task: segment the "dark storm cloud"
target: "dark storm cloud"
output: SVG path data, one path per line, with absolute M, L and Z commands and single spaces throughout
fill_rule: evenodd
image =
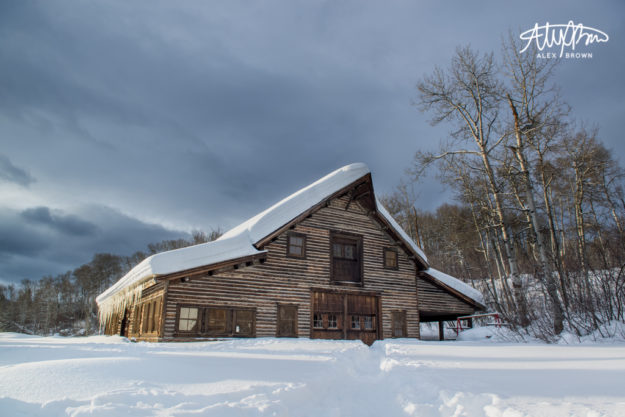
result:
M 34 224 L 40 224 L 45 225 L 63 234 L 79 236 L 92 236 L 97 232 L 97 226 L 74 215 L 65 215 L 58 213 L 52 213 L 48 207 L 38 207 L 27 209 L 21 212 L 21 217 L 28 222 Z
M 39 234 L 34 228 L 25 226 L 18 213 L 12 210 L 0 209 L 0 264 L 5 266 L 9 263 L 10 255 L 36 255 L 51 244 Z
M 624 82 L 620 69 L 625 65 L 622 3 L 590 8 L 583 1 L 499 3 L 439 2 L 316 2 L 271 0 L 257 4 L 235 0 L 223 3 L 196 1 L 177 3 L 156 0 L 75 2 L 53 0 L 29 2 L 0 2 L 0 150 L 0 180 L 32 188 L 37 202 L 0 215 L 0 257 L 13 256 L 13 261 L 1 263 L 7 278 L 60 270 L 88 261 L 94 250 L 129 254 L 152 242 L 181 235 L 153 222 L 161 221 L 180 229 L 220 227 L 225 230 L 340 166 L 357 161 L 369 163 L 377 193 L 390 193 L 409 167 L 417 150 L 436 149 L 436 142 L 449 136 L 447 126 L 430 127 L 425 116 L 409 105 L 415 98 L 414 84 L 437 65 L 447 67 L 456 46 L 468 43 L 483 52 L 499 51 L 501 36 L 545 21 L 558 22 L 574 18 L 609 32 L 611 41 L 597 49 L 593 62 L 563 62 L 558 71 L 564 95 L 585 123 L 599 123 L 602 135 L 618 156 L 625 154 L 625 142 L 620 140 Z M 432 209 L 450 198 L 434 179 L 418 187 L 419 208 Z M 83 209 L 56 209 L 67 200 Z
M 167 229 L 160 225 L 143 222 L 106 206 L 90 206 L 82 208 L 78 214 L 68 213 L 46 207 L 36 207 L 19 212 L 8 209 L 0 209 L 0 280 L 8 282 L 25 278 L 37 279 L 45 275 L 62 273 L 90 260 L 94 253 L 108 252 L 120 255 L 129 255 L 138 250 L 144 250 L 147 244 L 169 239 L 187 238 L 187 233 Z
M 139 192 L 155 196 L 162 189 L 176 189 L 177 198 L 164 202 L 162 209 L 176 209 L 174 201 L 181 199 L 219 211 L 215 196 L 227 206 L 233 203 L 237 211 L 241 202 L 265 200 L 262 204 L 268 204 L 273 200 L 265 194 L 272 190 L 279 197 L 290 177 L 278 174 L 277 169 L 302 173 L 306 180 L 313 179 L 345 163 L 360 159 L 346 143 L 369 141 L 368 113 L 385 114 L 370 108 L 389 93 L 358 75 L 339 68 L 328 69 L 328 63 L 321 61 L 298 75 L 302 68 L 295 64 L 277 48 L 272 53 L 280 62 L 268 66 L 261 62 L 249 62 L 238 52 L 224 46 L 224 36 L 198 24 L 192 33 L 199 45 L 188 51 L 184 42 L 174 42 L 165 35 L 172 30 L 185 32 L 180 23 L 153 12 L 162 24 L 153 26 L 138 16 L 139 11 L 120 3 L 81 5 L 73 13 L 60 4 L 40 3 L 38 8 L 22 6 L 3 14 L 0 45 L 4 58 L 0 77 L 9 81 L 0 85 L 0 91 L 5 98 L 0 106 L 15 117 L 33 119 L 29 112 L 39 109 L 36 129 L 46 136 L 65 131 L 73 134 L 47 139 L 59 144 L 48 156 L 67 159 L 69 163 L 51 169 L 75 182 L 75 171 L 95 187 L 105 181 L 118 189 L 127 188 L 128 173 Z M 118 164 L 101 177 L 88 174 L 109 158 L 118 158 Z M 133 167 L 147 163 L 169 168 L 158 173 L 151 168 L 135 173 Z M 132 28 L 116 21 L 125 12 L 134 21 Z M 369 108 L 354 112 L 354 100 L 368 104 Z M 307 79 L 310 70 L 320 71 L 321 80 Z M 193 20 L 189 12 L 178 10 L 184 18 Z M 83 143 L 84 139 L 95 145 L 91 150 Z M 244 22 L 235 22 L 243 30 Z
M 22 169 L 14 165 L 7 156 L 0 154 L 0 180 L 4 180 L 10 182 L 26 187 L 35 181 L 35 180 L 29 173 Z

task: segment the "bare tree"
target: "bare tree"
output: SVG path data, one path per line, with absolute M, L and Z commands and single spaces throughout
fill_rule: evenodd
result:
M 433 114 L 432 123 L 437 124 L 445 121 L 453 123 L 456 127 L 451 136 L 452 140 L 444 146 L 439 154 L 418 153 L 416 172 L 438 160 L 455 157 L 476 158 L 481 161 L 480 175 L 484 178 L 492 204 L 493 213 L 497 221 L 497 227 L 513 285 L 513 291 L 519 314 L 521 324 L 527 324 L 528 317 L 526 301 L 516 255 L 510 234 L 504 207 L 501 180 L 497 178 L 493 155 L 506 138 L 499 128 L 499 114 L 502 103 L 501 93 L 503 89 L 498 79 L 496 66 L 492 54 L 481 55 L 467 47 L 457 49 L 448 70 L 436 68 L 433 74 L 425 77 L 418 83 L 419 99 L 418 105 L 422 111 L 427 111 Z
M 523 197 L 518 199 L 519 204 L 526 213 L 536 255 L 538 278 L 543 282 L 551 302 L 555 335 L 563 331 L 564 312 L 558 293 L 558 280 L 550 259 L 549 249 L 543 238 L 542 230 L 547 228 L 539 217 L 534 178 L 538 177 L 535 171 L 535 164 L 531 164 L 528 156 L 532 149 L 539 152 L 545 150 L 550 138 L 545 136 L 545 131 L 550 127 L 556 126 L 566 111 L 565 106 L 561 104 L 555 88 L 549 85 L 549 80 L 552 74 L 553 64 L 548 60 L 538 60 L 535 51 L 520 52 L 520 46 L 511 35 L 503 47 L 503 63 L 506 75 L 506 97 L 511 116 L 512 143 L 508 147 L 513 153 Z

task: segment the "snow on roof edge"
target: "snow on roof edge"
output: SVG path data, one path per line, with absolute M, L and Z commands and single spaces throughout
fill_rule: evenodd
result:
M 484 297 L 482 293 L 476 289 L 456 278 L 443 272 L 430 267 L 430 268 L 424 271 L 428 275 L 455 290 L 481 305 L 484 305 Z
M 96 298 L 96 302 L 99 306 L 117 294 L 125 293 L 129 289 L 142 283 L 153 277 L 237 258 L 263 253 L 255 248 L 254 244 L 293 219 L 309 208 L 370 172 L 365 163 L 354 163 L 342 167 L 290 195 L 258 214 L 229 230 L 215 241 L 159 253 L 145 259 L 133 268 L 123 277 Z
M 403 229 L 395 220 L 382 204 L 376 197 L 376 204 L 378 211 L 391 225 L 400 235 L 422 259 L 427 265 L 427 257 L 423 251 L 408 235 Z
M 218 240 L 229 238 L 247 231 L 253 244 L 255 244 L 267 236 L 292 220 L 309 208 L 322 201 L 327 197 L 366 175 L 371 172 L 365 163 L 354 163 L 342 167 L 330 173 L 309 185 L 293 193 L 256 215 L 231 229 L 222 235 Z
M 96 298 L 96 303 L 99 305 L 124 289 L 142 283 L 153 277 L 203 266 L 238 258 L 264 253 L 256 249 L 245 235 L 241 235 L 228 239 L 214 241 L 163 252 L 152 255 L 138 264 L 119 280 Z

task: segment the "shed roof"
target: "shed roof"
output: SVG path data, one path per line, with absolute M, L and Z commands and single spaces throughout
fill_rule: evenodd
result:
M 481 292 L 460 280 L 450 275 L 431 267 L 423 272 L 435 280 L 463 295 L 479 305 L 482 308 L 484 303 L 484 298 Z

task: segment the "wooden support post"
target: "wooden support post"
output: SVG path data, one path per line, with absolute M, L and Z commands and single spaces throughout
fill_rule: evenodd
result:
M 440 321 L 438 322 L 439 332 L 439 340 L 442 341 L 444 340 L 444 321 Z
M 344 318 L 343 335 L 343 339 L 347 339 L 348 324 L 349 325 L 351 326 L 351 316 L 349 320 L 348 317 L 348 302 L 347 298 L 344 294 L 343 297 L 343 314 Z

